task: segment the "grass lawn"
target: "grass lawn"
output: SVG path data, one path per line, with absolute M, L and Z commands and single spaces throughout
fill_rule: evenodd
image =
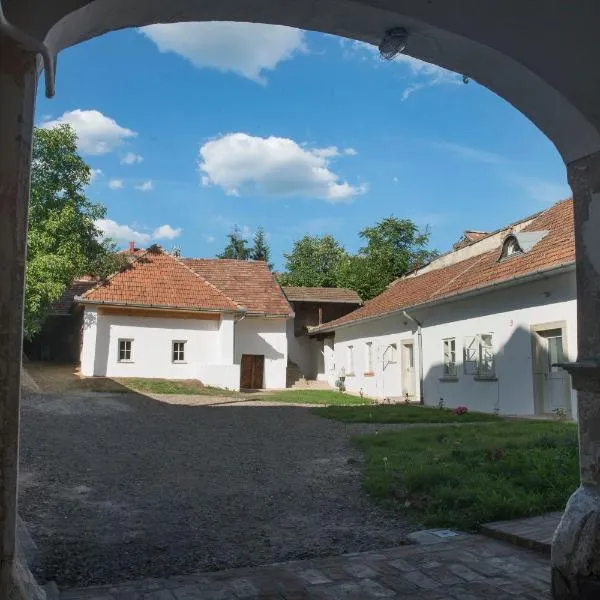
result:
M 368 400 L 352 395 L 330 390 L 309 390 L 294 389 L 290 390 L 261 395 L 251 398 L 254 400 L 258 400 L 287 403 L 323 404 L 324 405 L 364 405 L 368 403 Z M 326 408 L 317 410 L 328 410 Z
M 358 437 L 355 441 L 366 452 L 364 487 L 372 497 L 399 510 L 413 510 L 417 519 L 429 527 L 451 527 L 475 532 L 482 523 L 535 515 L 564 508 L 566 501 L 579 484 L 577 434 L 576 424 L 552 422 L 501 422 L 469 427 L 418 428 Z
M 376 405 L 343 407 L 345 406 L 333 406 L 315 409 L 315 413 L 323 417 L 350 423 L 368 422 L 377 423 L 457 423 L 487 421 L 499 421 L 500 418 L 492 414 L 473 412 L 468 412 L 462 415 L 454 415 L 451 410 L 428 407 L 419 405 L 399 404 L 392 405 Z
M 120 378 L 115 380 L 123 386 L 134 392 L 146 393 L 169 394 L 196 395 L 239 397 L 244 396 L 241 393 L 216 387 L 204 386 L 197 380 L 178 380 L 135 378 Z

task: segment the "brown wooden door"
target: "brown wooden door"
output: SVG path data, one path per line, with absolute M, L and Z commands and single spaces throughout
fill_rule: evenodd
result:
M 243 354 L 241 358 L 240 383 L 240 388 L 245 389 L 263 389 L 264 360 L 264 355 L 255 355 Z

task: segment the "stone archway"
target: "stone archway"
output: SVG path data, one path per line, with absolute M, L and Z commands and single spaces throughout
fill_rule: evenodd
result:
M 10 23 L 33 38 L 44 42 L 54 56 L 69 46 L 116 29 L 162 22 L 223 20 L 252 21 L 286 25 L 335 34 L 377 44 L 386 30 L 400 25 L 409 31 L 408 54 L 469 76 L 507 100 L 530 119 L 550 138 L 564 159 L 575 198 L 579 341 L 578 363 L 568 366 L 579 394 L 580 461 L 582 486 L 571 499 L 553 545 L 554 594 L 556 598 L 594 598 L 600 584 L 600 317 L 600 143 L 600 45 L 596 42 L 600 5 L 592 0 L 576 3 L 566 0 L 354 0 L 217 0 L 3 0 L 3 12 Z M 16 42 L 14 32 L 4 23 L 0 29 L 0 534 L 0 597 L 19 597 L 15 582 L 15 533 L 18 449 L 21 336 L 27 210 L 34 103 L 39 64 L 31 45 Z

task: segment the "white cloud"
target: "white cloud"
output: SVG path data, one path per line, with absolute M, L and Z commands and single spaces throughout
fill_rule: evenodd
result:
M 153 239 L 173 239 L 181 235 L 182 231 L 182 228 L 174 228 L 167 224 L 159 226 L 155 229 L 152 235 Z
M 154 188 L 152 180 L 149 180 L 135 186 L 135 189 L 139 190 L 144 192 L 153 190 Z
M 109 188 L 114 190 L 119 189 L 123 189 L 124 185 L 123 181 L 119 179 L 110 179 L 108 183 Z
M 41 128 L 51 128 L 61 124 L 70 124 L 78 136 L 78 148 L 83 154 L 100 155 L 110 152 L 120 145 L 126 138 L 135 137 L 137 133 L 118 124 L 115 120 L 104 115 L 96 110 L 84 110 L 78 109 L 64 113 L 60 118 L 42 123 Z
M 344 154 L 348 156 L 355 156 L 358 154 L 357 150 L 351 147 L 344 149 Z
M 150 241 L 151 237 L 149 234 L 133 230 L 130 226 L 119 224 L 113 220 L 109 219 L 100 219 L 95 222 L 96 227 L 102 232 L 103 237 L 112 239 L 118 242 L 127 242 L 132 241 L 140 244 L 144 244 Z
M 517 176 L 511 175 L 509 178 L 512 182 L 523 189 L 530 198 L 539 203 L 553 203 L 565 198 L 571 197 L 572 191 L 567 182 L 560 183 L 555 181 L 551 181 L 531 176 Z
M 442 141 L 433 141 L 428 143 L 433 147 L 450 153 L 463 158 L 483 163 L 496 165 L 506 163 L 506 159 L 500 155 L 484 150 L 452 142 Z
M 140 155 L 136 154 L 132 152 L 128 152 L 121 158 L 120 163 L 123 164 L 128 165 L 132 165 L 137 163 L 141 163 L 143 161 L 143 157 Z
M 303 32 L 289 27 L 256 23 L 203 22 L 197 23 L 158 24 L 141 28 L 141 32 L 153 41 L 161 52 L 173 52 L 182 56 L 198 68 L 213 68 L 226 72 L 231 71 L 258 83 L 266 84 L 265 71 L 274 70 L 280 62 L 290 59 L 297 53 L 306 51 Z
M 208 243 L 212 243 L 215 242 L 215 237 L 211 235 L 205 234 L 203 236 L 204 240 Z
M 413 78 L 413 82 L 405 88 L 401 96 L 401 100 L 405 101 L 414 93 L 420 90 L 439 85 L 455 85 L 463 83 L 460 75 L 437 65 L 426 62 L 405 54 L 400 54 L 390 61 L 383 61 L 376 46 L 364 42 L 341 39 L 340 41 L 345 58 L 353 58 L 357 57 L 362 60 L 372 59 L 381 62 L 403 65 L 409 68 L 409 75 Z
M 348 201 L 353 197 L 366 191 L 366 186 L 353 186 L 346 182 L 339 181 L 339 176 L 330 170 L 330 159 L 338 154 L 337 149 L 333 147 L 310 149 L 301 146 L 292 139 L 275 137 L 261 138 L 242 133 L 231 133 L 209 141 L 200 148 L 200 161 L 199 166 L 203 185 L 217 185 L 231 195 L 253 192 L 275 197 L 286 197 L 295 196 L 320 198 L 330 202 Z
M 89 180 L 91 184 L 95 179 L 96 179 L 102 176 L 104 172 L 100 169 L 95 169 L 91 168 L 90 171 L 90 175 Z

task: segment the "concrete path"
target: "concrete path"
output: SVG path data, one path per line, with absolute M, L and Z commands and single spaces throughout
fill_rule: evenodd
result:
M 454 538 L 445 538 L 419 533 L 415 537 L 427 543 L 333 557 L 280 563 L 262 567 L 235 569 L 162 579 L 150 579 L 116 585 L 62 591 L 59 600 L 224 600 L 244 598 L 250 600 L 366 600 L 382 598 L 400 598 L 413 600 L 550 600 L 549 585 L 549 563 L 542 555 L 481 536 L 460 535 Z

